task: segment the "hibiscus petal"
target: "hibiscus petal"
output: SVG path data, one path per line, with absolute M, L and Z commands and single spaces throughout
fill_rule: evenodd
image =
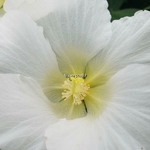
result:
M 45 146 L 45 142 L 44 133 L 47 127 L 51 124 L 55 123 L 58 119 L 51 111 L 51 105 L 50 101 L 46 98 L 42 91 L 41 87 L 33 79 L 24 77 L 19 75 L 2 75 L 1 73 L 0 78 L 0 122 L 1 120 L 0 127 L 0 149 L 5 150 L 46 150 Z
M 150 122 L 150 100 L 149 102 L 150 94 L 150 67 L 145 65 L 132 65 L 117 73 L 107 84 L 108 85 L 113 85 L 112 90 L 112 97 L 108 107 L 107 116 L 107 120 L 108 124 L 110 124 L 112 128 L 116 129 L 118 136 L 122 134 L 123 135 L 126 133 L 126 135 L 128 134 L 138 142 L 139 148 L 148 150 L 150 146 L 150 130 L 149 126 Z M 126 140 L 126 144 L 129 140 L 128 137 L 129 136 L 124 136 L 124 140 Z M 129 142 L 130 148 L 134 149 L 133 143 Z
M 52 0 L 6 0 L 4 4 L 4 8 L 6 12 L 11 11 L 9 10 L 14 10 L 18 9 L 28 13 L 32 18 L 32 19 L 36 20 L 44 16 L 45 16 L 54 9 L 56 5 L 54 4 L 57 3 Z
M 50 46 L 48 42 L 44 37 L 42 28 L 37 26 L 31 19 L 24 14 L 20 12 L 15 11 L 15 12 L 8 13 L 1 19 L 0 28 L 0 72 L 3 73 L 16 73 L 21 74 L 25 76 L 29 76 L 35 79 L 41 83 L 42 84 L 46 83 L 51 82 L 51 85 L 56 84 L 61 82 L 62 83 L 64 79 L 63 75 L 59 72 L 57 61 L 55 55 Z
M 52 150 L 50 149 L 56 150 L 60 150 L 60 146 L 61 148 L 61 150 L 70 150 L 68 149 L 75 150 L 97 150 L 99 149 L 98 145 L 101 145 L 101 138 L 99 135 L 99 131 L 96 129 L 100 129 L 100 126 L 97 128 L 94 127 L 92 122 L 87 118 L 89 117 L 84 117 L 86 118 L 72 120 L 70 121 L 66 120 L 62 120 L 57 123 L 53 126 L 53 125 L 49 128 L 46 131 L 45 136 L 48 138 L 46 143 L 47 149 L 48 150 Z M 95 123 L 94 124 L 95 126 Z
M 40 25 L 44 27 L 44 32 L 57 56 L 60 68 L 63 73 L 84 73 L 85 66 L 89 60 L 105 47 L 109 40 L 111 36 L 111 30 L 110 15 L 107 9 L 108 5 L 106 1 L 104 0 L 64 0 L 62 1 L 58 0 L 58 6 L 50 13 L 48 15 L 37 21 Z
M 150 67 L 145 65 L 132 65 L 128 67 L 115 74 L 105 86 L 105 88 L 112 87 L 111 90 L 110 98 L 105 109 L 101 115 L 96 119 L 89 116 L 83 118 L 70 121 L 63 120 L 49 127 L 46 131 L 45 135 L 47 139 L 46 145 L 48 150 L 54 149 L 55 150 L 59 150 L 61 146 L 61 150 L 69 150 L 67 149 L 76 150 L 100 150 L 98 149 L 107 150 L 132 150 L 139 149 L 148 150 L 150 146 L 150 130 L 149 126 L 150 122 L 150 100 L 149 102 L 150 94 Z M 97 99 L 99 96 L 97 92 Z
M 5 13 L 5 12 L 2 7 L 0 10 L 0 19 Z
M 53 103 L 52 106 L 52 111 L 60 118 L 65 118 L 69 120 L 70 120 L 83 117 L 86 116 L 87 113 L 85 108 L 84 103 L 82 103 L 79 105 L 75 105 L 72 103 L 72 99 L 71 98 L 67 100 L 63 100 L 59 103 Z
M 150 53 L 150 19 L 149 21 L 150 16 L 150 12 L 146 11 L 139 11 L 132 17 L 126 17 L 119 20 L 113 21 L 112 26 L 112 37 L 109 43 L 104 50 L 100 52 L 97 56 L 90 61 L 87 70 L 87 74 L 92 78 L 88 78 L 89 82 L 97 81 L 101 81 L 102 74 L 103 75 L 108 76 L 116 72 L 120 69 L 121 69 L 130 64 L 137 63 L 149 63 Z M 98 82 L 97 85 L 101 85 Z M 96 83 L 93 84 L 96 85 Z

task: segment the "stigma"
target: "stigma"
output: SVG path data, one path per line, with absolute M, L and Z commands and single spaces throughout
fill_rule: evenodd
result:
M 72 77 L 68 78 L 67 80 L 65 80 L 63 85 L 62 85 L 64 89 L 64 91 L 62 93 L 62 99 L 65 100 L 71 99 L 73 104 L 76 105 L 81 105 L 79 104 L 83 103 L 84 99 L 86 96 L 90 87 L 90 86 L 85 83 L 85 79 L 84 79 L 81 77 Z

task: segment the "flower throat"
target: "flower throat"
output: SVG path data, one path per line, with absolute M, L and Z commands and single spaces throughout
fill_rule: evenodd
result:
M 0 0 L 0 8 L 2 8 L 5 1 L 6 0 Z

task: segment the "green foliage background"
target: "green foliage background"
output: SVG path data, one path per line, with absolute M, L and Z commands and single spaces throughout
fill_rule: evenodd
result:
M 112 20 L 120 19 L 122 17 L 126 16 L 130 16 L 134 15 L 135 12 L 139 10 L 150 10 L 150 0 L 107 0 L 109 4 L 109 9 L 112 16 Z

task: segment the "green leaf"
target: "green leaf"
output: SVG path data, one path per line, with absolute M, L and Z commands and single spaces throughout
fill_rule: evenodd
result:
M 138 9 L 122 9 L 124 10 L 115 11 L 111 11 L 112 19 L 113 20 L 119 19 L 126 16 L 133 16 L 136 11 L 138 11 Z
M 115 10 L 119 10 L 122 5 L 126 0 L 107 0 L 109 4 L 109 10 L 114 11 Z
M 144 9 L 146 10 L 150 10 L 150 6 L 148 6 Z

